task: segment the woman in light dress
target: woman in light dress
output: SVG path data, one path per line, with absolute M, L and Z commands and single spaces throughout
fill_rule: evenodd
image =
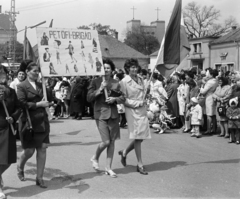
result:
M 124 103 L 125 107 L 125 112 L 128 125 L 129 138 L 133 140 L 131 142 L 126 149 L 119 151 L 119 155 L 121 155 L 121 161 L 124 167 L 126 164 L 126 158 L 128 153 L 135 149 L 136 154 L 138 163 L 137 164 L 137 172 L 138 172 L 144 175 L 148 174 L 143 165 L 141 151 L 141 144 L 143 140 L 151 138 L 150 130 L 147 115 L 147 108 L 146 103 L 144 98 L 145 96 L 145 91 L 143 79 L 137 74 L 139 69 L 139 65 L 137 59 L 130 59 L 126 61 L 124 67 L 127 74 L 124 79 L 120 83 L 121 87 L 121 91 L 123 92 L 126 99 Z

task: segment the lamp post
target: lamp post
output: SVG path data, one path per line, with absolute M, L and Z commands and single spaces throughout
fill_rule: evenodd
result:
M 31 29 L 41 25 L 45 23 L 46 23 L 46 21 L 42 21 L 44 22 L 41 22 L 33 26 L 26 27 L 23 29 L 17 32 L 18 33 L 23 31 L 29 28 Z

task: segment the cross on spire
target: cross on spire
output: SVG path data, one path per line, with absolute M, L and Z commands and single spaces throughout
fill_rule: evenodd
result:
M 158 16 L 160 9 L 158 8 L 154 10 L 158 11 L 157 12 L 157 22 L 159 19 L 159 14 Z
M 136 10 L 136 7 L 135 9 L 133 5 L 133 8 L 131 8 L 133 11 L 133 20 L 134 18 L 134 10 Z

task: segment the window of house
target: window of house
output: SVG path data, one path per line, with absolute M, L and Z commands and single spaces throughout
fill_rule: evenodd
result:
M 196 43 L 194 44 L 193 45 L 194 49 L 194 53 L 202 53 L 202 48 L 201 43 Z
M 224 72 L 229 71 L 233 71 L 234 69 L 234 63 L 220 63 L 222 64 L 219 63 L 217 64 L 215 64 L 215 69 L 220 70 L 221 68 Z

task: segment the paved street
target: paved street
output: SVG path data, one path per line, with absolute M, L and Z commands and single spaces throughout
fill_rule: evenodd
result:
M 200 138 L 202 139 L 191 138 L 189 134 L 184 134 L 176 130 L 160 135 L 152 133 L 152 139 L 144 142 L 142 146 L 144 164 L 149 172 L 149 176 L 143 176 L 136 172 L 136 160 L 135 153 L 129 154 L 127 160 L 128 166 L 124 169 L 120 162 L 120 158 L 117 152 L 121 149 L 127 146 L 129 142 L 127 130 L 121 130 L 121 140 L 116 142 L 116 148 L 113 165 L 113 169 L 118 175 L 118 179 L 111 178 L 103 173 L 96 173 L 92 168 L 90 159 L 94 152 L 100 139 L 94 120 L 85 120 L 79 121 L 68 119 L 70 120 L 59 120 L 51 122 L 51 145 L 48 150 L 46 168 L 44 177 L 49 189 L 41 189 L 35 185 L 36 162 L 35 154 L 26 165 L 25 172 L 27 178 L 27 182 L 20 182 L 17 177 L 16 172 L 16 164 L 12 165 L 10 169 L 4 174 L 5 192 L 9 199 L 12 198 L 75 198 L 177 198 L 182 197 L 195 198 L 199 197 L 216 198 L 228 198 L 232 197 L 239 198 L 240 194 L 239 186 L 240 182 L 240 171 L 239 167 L 240 157 L 240 146 L 235 144 L 228 144 L 226 139 L 215 136 Z M 104 170 L 105 160 L 105 150 L 100 159 L 100 165 L 102 170 Z M 18 155 L 21 151 L 20 142 L 18 142 Z

